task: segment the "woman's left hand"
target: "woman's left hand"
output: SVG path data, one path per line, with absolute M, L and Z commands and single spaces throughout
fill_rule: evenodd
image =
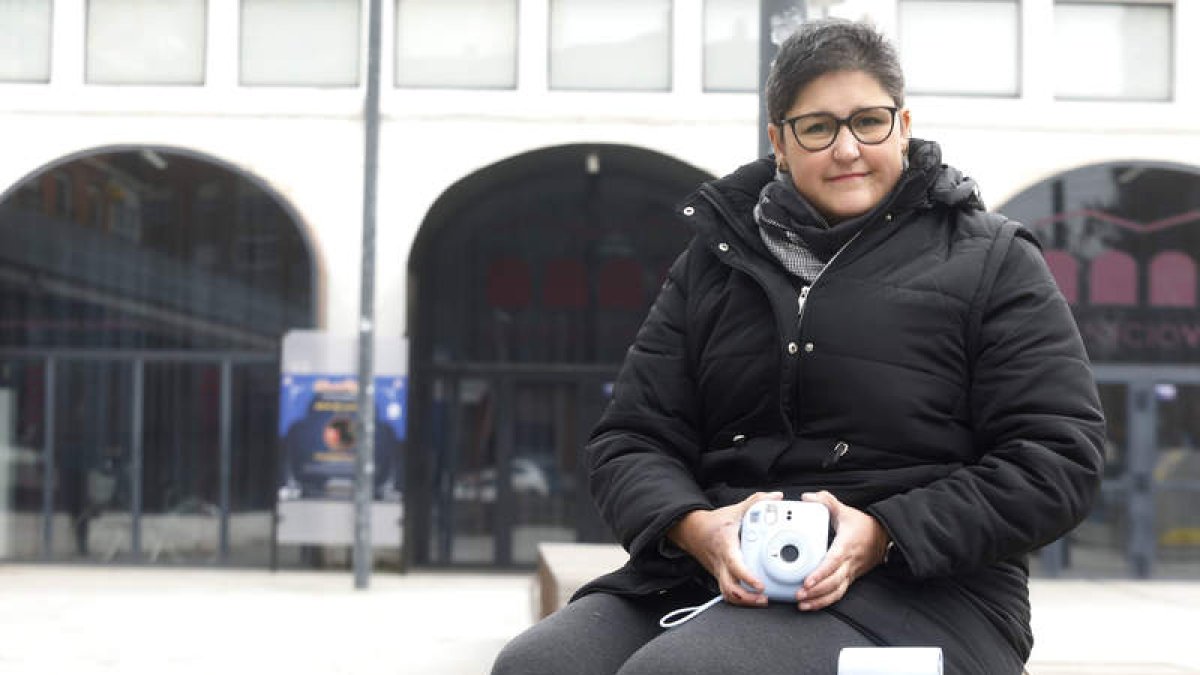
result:
M 823 609 L 840 600 L 855 580 L 882 562 L 889 539 L 888 533 L 873 516 L 842 503 L 826 490 L 815 493 L 805 493 L 800 497 L 804 501 L 821 503 L 828 508 L 835 533 L 834 538 L 820 564 L 805 580 L 796 597 L 800 609 L 806 611 Z

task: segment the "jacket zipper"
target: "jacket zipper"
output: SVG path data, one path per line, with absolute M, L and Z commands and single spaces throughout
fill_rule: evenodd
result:
M 863 233 L 861 229 L 837 251 L 821 269 L 810 284 L 802 286 L 798 299 L 797 330 L 797 335 L 799 335 L 800 324 L 803 316 L 807 299 L 812 289 L 819 281 L 825 272 L 844 251 Z
M 806 301 L 812 287 L 816 285 L 823 275 L 836 260 L 863 232 L 865 228 L 860 230 L 845 243 L 838 250 L 822 268 L 810 284 L 802 287 L 798 300 L 798 310 L 796 322 L 796 337 L 800 337 L 800 330 Z M 709 185 L 705 184 L 700 187 L 699 192 L 721 215 L 728 223 L 737 222 L 725 206 L 724 201 L 719 195 L 711 194 Z M 752 276 L 769 295 L 768 285 L 751 266 L 740 266 L 744 271 Z M 790 415 L 784 413 L 783 417 L 789 434 L 794 434 L 794 429 Z M 778 326 L 781 336 L 786 336 L 786 332 L 782 330 L 783 326 Z

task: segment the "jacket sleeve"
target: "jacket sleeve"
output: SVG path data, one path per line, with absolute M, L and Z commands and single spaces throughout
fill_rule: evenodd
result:
M 1029 552 L 1062 536 L 1086 517 L 1100 484 L 1105 427 L 1093 374 L 1074 319 L 1036 245 L 1020 236 L 1013 239 L 985 308 L 969 392 L 977 460 L 931 484 L 881 501 L 867 508 L 891 534 L 902 561 L 916 577 L 942 576 Z
M 585 452 L 589 463 L 591 490 L 601 515 L 635 562 L 675 574 L 693 562 L 678 553 L 672 556 L 663 556 L 666 531 L 688 511 L 712 508 L 693 477 L 701 447 L 694 379 L 687 362 L 685 329 L 687 309 L 686 282 L 689 252 L 678 257 L 626 356 L 613 391 L 613 397 L 592 434 Z

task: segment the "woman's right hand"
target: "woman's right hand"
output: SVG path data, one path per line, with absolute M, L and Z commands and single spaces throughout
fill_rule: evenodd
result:
M 762 593 L 764 587 L 761 581 L 753 576 L 743 562 L 740 550 L 739 531 L 742 518 L 751 505 L 759 501 L 783 499 L 783 494 L 778 492 L 765 493 L 759 492 L 736 504 L 712 510 L 697 510 L 688 513 L 668 531 L 668 538 L 700 563 L 718 582 L 721 593 L 727 603 L 745 606 L 766 606 L 768 598 Z M 747 586 L 756 590 L 748 590 Z

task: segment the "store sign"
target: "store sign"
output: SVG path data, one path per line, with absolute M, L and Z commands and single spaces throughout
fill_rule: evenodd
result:
M 1024 191 L 1003 207 L 1003 213 L 1029 225 L 1043 245 L 1046 261 L 1073 311 L 1092 361 L 1114 363 L 1200 363 L 1200 273 L 1200 173 L 1144 164 L 1094 165 L 1069 172 Z

